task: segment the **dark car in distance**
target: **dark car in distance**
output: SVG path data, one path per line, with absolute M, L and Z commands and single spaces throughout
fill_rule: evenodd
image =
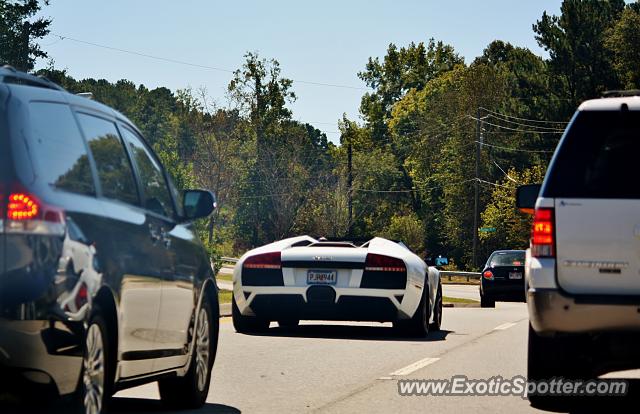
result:
M 524 276 L 525 256 L 525 250 L 500 250 L 492 253 L 487 261 L 482 272 L 480 288 L 481 307 L 495 307 L 495 301 L 510 301 L 521 302 L 525 300 Z
M 45 79 L 3 67 L 0 71 L 0 391 L 26 394 L 32 401 L 34 395 L 73 396 L 81 412 L 102 413 L 110 396 L 122 389 L 158 380 L 161 399 L 174 407 L 195 408 L 203 405 L 207 395 L 218 341 L 219 311 L 216 286 L 209 256 L 194 232 L 192 220 L 210 215 L 215 205 L 213 193 L 194 189 L 179 194 L 161 163 L 136 127 L 125 117 L 107 106 L 68 92 Z

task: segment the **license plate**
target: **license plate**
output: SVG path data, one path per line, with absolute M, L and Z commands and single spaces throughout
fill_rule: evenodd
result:
M 307 280 L 308 284 L 335 284 L 337 280 L 337 271 L 333 270 L 309 270 L 307 273 Z
M 522 279 L 522 273 L 520 272 L 509 272 L 509 279 Z

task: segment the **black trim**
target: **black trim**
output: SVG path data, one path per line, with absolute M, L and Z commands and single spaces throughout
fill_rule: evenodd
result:
M 162 358 L 178 356 L 182 356 L 187 354 L 187 350 L 183 348 L 178 349 L 163 349 L 155 350 L 133 351 L 124 352 L 122 355 L 122 360 L 126 361 L 130 361 Z
M 405 289 L 407 282 L 407 273 L 406 270 L 403 272 L 377 271 L 365 271 L 363 274 L 360 286 L 362 288 L 385 289 Z
M 323 269 L 364 269 L 365 265 L 364 263 L 356 262 L 334 261 L 336 262 L 324 261 L 312 261 L 294 260 L 289 261 L 282 261 L 282 267 L 293 268 Z
M 243 268 L 241 275 L 243 286 L 284 286 L 282 269 L 263 269 Z

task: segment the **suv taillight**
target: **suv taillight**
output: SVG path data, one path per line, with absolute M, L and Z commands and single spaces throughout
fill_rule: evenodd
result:
M 40 211 L 40 204 L 36 201 L 34 197 L 27 194 L 19 193 L 12 193 L 9 197 L 7 207 L 7 219 L 17 221 L 35 219 L 38 215 Z
M 46 204 L 42 202 L 35 196 L 25 191 L 17 191 L 13 190 L 5 200 L 5 205 L 6 211 L 3 215 L 6 219 L 5 231 L 10 232 L 47 234 L 52 235 L 63 235 L 65 230 L 65 214 L 61 209 Z
M 281 252 L 271 252 L 255 255 L 256 256 L 251 256 L 244 261 L 243 267 L 249 269 L 281 269 L 282 265 L 281 260 Z
M 555 257 L 555 233 L 554 212 L 554 208 L 539 208 L 535 210 L 532 230 L 531 239 L 531 253 L 533 257 Z
M 372 253 L 368 253 L 366 257 L 365 266 L 366 271 L 394 272 L 406 272 L 406 266 L 403 260 L 396 258 Z

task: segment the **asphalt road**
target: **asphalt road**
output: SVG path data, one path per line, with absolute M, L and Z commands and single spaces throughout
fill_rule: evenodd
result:
M 446 297 L 458 298 L 469 299 L 480 301 L 479 285 L 465 285 L 443 284 L 443 295 Z
M 202 413 L 335 412 L 477 412 L 506 413 L 535 411 L 521 397 L 400 397 L 397 391 L 397 379 L 449 378 L 455 375 L 466 375 L 472 378 L 488 378 L 498 375 L 508 378 L 525 373 L 527 314 L 523 303 L 498 303 L 496 309 L 466 308 L 445 308 L 443 318 L 443 331 L 431 333 L 427 339 L 399 338 L 388 324 L 306 322 L 296 330 L 286 331 L 274 326 L 264 335 L 242 335 L 235 332 L 228 318 L 222 319 L 219 350 L 214 369 L 214 377 L 207 404 Z M 151 412 L 161 410 L 156 385 L 148 385 L 117 393 L 112 410 L 117 413 Z

